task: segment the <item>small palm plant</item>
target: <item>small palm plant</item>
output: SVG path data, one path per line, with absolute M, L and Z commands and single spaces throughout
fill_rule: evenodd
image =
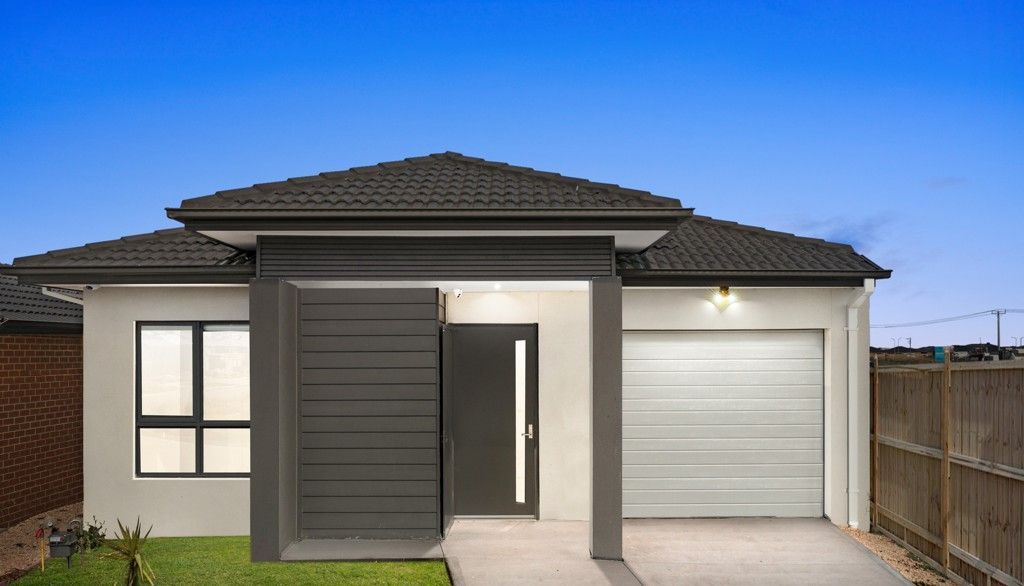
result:
M 143 557 L 142 551 L 152 527 L 143 535 L 141 531 L 141 524 L 138 518 L 136 524 L 133 529 L 117 520 L 118 530 L 115 534 L 116 541 L 107 541 L 111 551 L 101 554 L 104 558 L 116 560 L 127 563 L 126 573 L 123 585 L 128 586 L 139 586 L 145 582 L 151 586 L 155 584 L 155 576 L 147 561 Z

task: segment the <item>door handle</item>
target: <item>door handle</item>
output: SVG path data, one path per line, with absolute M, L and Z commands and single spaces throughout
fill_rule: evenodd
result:
M 528 424 L 527 427 L 527 431 L 522 433 L 521 434 L 521 435 L 526 437 L 529 439 L 534 439 L 533 426 L 532 424 Z

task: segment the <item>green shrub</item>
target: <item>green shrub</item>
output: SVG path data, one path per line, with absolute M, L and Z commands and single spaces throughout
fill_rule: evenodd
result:
M 106 535 L 103 523 L 98 521 L 94 515 L 91 522 L 83 525 L 82 522 L 77 520 L 73 522 L 72 527 L 76 535 L 76 551 L 83 553 L 100 547 L 106 542 Z
M 125 574 L 123 585 L 128 586 L 138 586 L 144 582 L 152 586 L 155 582 L 155 576 L 148 562 L 143 557 L 143 549 L 152 527 L 143 536 L 141 530 L 141 521 L 137 518 L 136 526 L 132 529 L 117 520 L 119 530 L 115 535 L 116 540 L 109 543 L 110 551 L 100 554 L 104 558 L 116 560 L 126 563 Z

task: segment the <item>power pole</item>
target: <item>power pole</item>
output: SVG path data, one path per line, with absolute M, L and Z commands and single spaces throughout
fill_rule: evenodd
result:
M 991 312 L 996 316 L 997 326 L 997 354 L 999 354 L 1001 350 L 1001 316 L 1006 313 L 1006 309 L 996 309 Z

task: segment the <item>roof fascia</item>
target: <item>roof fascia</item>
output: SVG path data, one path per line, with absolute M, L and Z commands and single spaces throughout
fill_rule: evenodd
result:
M 693 208 L 668 208 L 642 207 L 638 208 L 589 208 L 567 209 L 538 208 L 482 209 L 428 209 L 420 210 L 398 209 L 347 209 L 339 210 L 281 209 L 277 208 L 263 209 L 234 209 L 212 208 L 203 209 L 181 208 L 166 208 L 168 217 L 185 223 L 216 220 L 237 221 L 242 219 L 277 220 L 425 220 L 430 221 L 458 219 L 463 220 L 522 219 L 578 219 L 611 218 L 636 220 L 640 219 L 685 218 L 693 215 Z
M 9 274 L 17 276 L 20 282 L 41 285 L 138 284 L 244 284 L 255 275 L 255 265 L 200 267 L 27 267 L 16 267 L 4 270 Z
M 21 334 L 81 334 L 83 326 L 81 322 L 33 322 L 25 321 L 11 320 L 9 321 L 0 322 L 0 335 Z
M 661 215 L 654 217 L 605 217 L 593 216 L 585 218 L 547 217 L 518 218 L 512 217 L 448 218 L 385 217 L 372 219 L 333 219 L 320 216 L 307 216 L 300 218 L 236 218 L 196 219 L 187 222 L 185 227 L 192 231 L 237 231 L 250 230 L 273 231 L 372 230 L 601 230 L 657 230 L 668 231 L 674 229 L 681 218 L 677 215 Z
M 641 287 L 739 287 L 744 286 L 755 287 L 861 287 L 865 278 L 882 279 L 889 278 L 891 271 L 873 272 L 747 272 L 691 273 L 620 270 L 619 274 L 623 281 L 623 286 Z

